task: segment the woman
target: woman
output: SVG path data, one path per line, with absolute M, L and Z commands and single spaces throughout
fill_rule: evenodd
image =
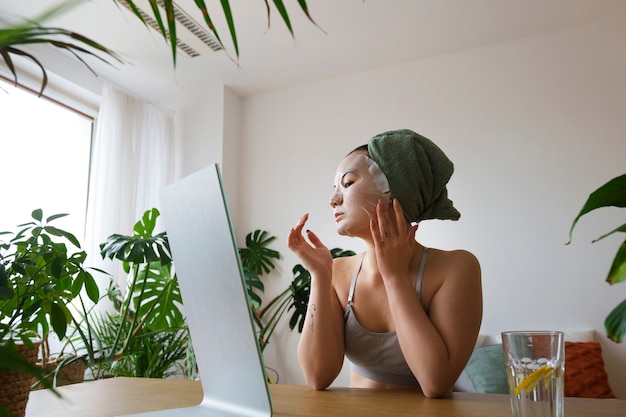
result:
M 312 275 L 310 298 L 304 327 L 298 347 L 298 360 L 308 384 L 315 389 L 323 389 L 330 385 L 342 369 L 344 355 L 352 362 L 350 384 L 354 387 L 421 390 L 426 397 L 439 397 L 449 392 L 471 355 L 478 333 L 482 317 L 481 271 L 478 261 L 471 253 L 461 250 L 447 251 L 424 247 L 414 239 L 419 222 L 428 219 L 458 219 L 460 215 L 447 196 L 446 185 L 453 171 L 453 164 L 433 142 L 409 130 L 398 130 L 378 135 L 346 156 L 337 169 L 333 194 L 330 201 L 339 234 L 360 238 L 366 242 L 367 249 L 363 254 L 333 259 L 329 251 L 314 233 L 304 229 L 309 214 L 303 216 L 289 234 L 288 245 Z

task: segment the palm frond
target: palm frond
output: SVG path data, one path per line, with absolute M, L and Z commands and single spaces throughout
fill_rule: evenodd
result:
M 69 52 L 91 71 L 95 74 L 93 70 L 82 57 L 82 55 L 96 58 L 110 65 L 109 57 L 121 63 L 123 62 L 122 58 L 112 50 L 93 40 L 78 33 L 61 28 L 41 26 L 41 22 L 57 14 L 78 3 L 77 1 L 69 1 L 49 10 L 34 20 L 27 21 L 0 29 L 0 55 L 6 66 L 11 72 L 16 85 L 19 79 L 11 56 L 21 56 L 29 59 L 35 63 L 42 73 L 42 80 L 39 95 L 43 94 L 48 82 L 47 72 L 43 64 L 30 52 L 21 47 L 37 44 L 48 45 Z

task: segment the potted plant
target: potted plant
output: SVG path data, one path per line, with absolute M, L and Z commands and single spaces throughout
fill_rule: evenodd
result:
M 123 291 L 112 279 L 105 297 L 113 303 L 114 312 L 98 313 L 92 317 L 90 326 L 101 353 L 93 364 L 92 372 L 95 378 L 114 376 L 128 376 L 162 378 L 181 372 L 190 379 L 195 376 L 195 362 L 185 319 L 180 309 L 182 301 L 166 233 L 154 234 L 159 211 L 154 208 L 147 211 L 135 225 L 132 236 L 113 234 L 100 246 L 103 258 L 116 259 L 122 262 L 127 275 L 127 284 Z
M 56 220 L 67 215 L 57 214 L 44 218 L 42 209 L 32 211 L 32 221 L 18 226 L 20 230 L 16 233 L 6 232 L 0 233 L 0 355 L 0 368 L 6 372 L 2 374 L 5 378 L 12 371 L 26 371 L 32 375 L 42 377 L 41 371 L 35 367 L 27 365 L 17 353 L 20 348 L 30 350 L 30 358 L 35 359 L 37 355 L 33 349 L 53 332 L 60 340 L 65 339 L 69 326 L 76 323 L 75 314 L 71 309 L 71 302 L 85 294 L 95 303 L 99 297 L 98 288 L 92 275 L 83 265 L 87 255 L 80 248 L 80 244 L 74 235 L 51 224 Z M 6 388 L 0 388 L 0 393 L 6 392 Z M 29 392 L 32 381 L 26 386 Z M 17 407 L 25 407 L 26 395 L 24 404 Z
M 599 208 L 613 206 L 622 208 L 626 207 L 626 174 L 625 174 L 612 179 L 591 193 L 579 213 L 573 221 L 569 233 L 571 241 L 574 228 L 581 217 Z M 605 329 L 608 337 L 615 342 L 622 343 L 626 330 L 626 298 L 609 313 L 605 320 Z M 619 247 L 608 273 L 606 280 L 611 285 L 626 281 L 626 239 Z M 596 242 L 608 236 L 618 232 L 626 233 L 626 223 L 593 240 Z

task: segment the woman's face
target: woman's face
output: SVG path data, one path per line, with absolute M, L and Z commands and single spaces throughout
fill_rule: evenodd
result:
M 375 215 L 375 210 L 378 200 L 382 199 L 384 204 L 389 204 L 389 188 L 387 180 L 377 164 L 363 151 L 357 151 L 347 156 L 340 164 L 336 173 L 334 185 L 334 192 L 330 200 L 330 204 L 333 209 L 339 235 L 366 237 L 370 235 L 369 223 L 371 218 Z

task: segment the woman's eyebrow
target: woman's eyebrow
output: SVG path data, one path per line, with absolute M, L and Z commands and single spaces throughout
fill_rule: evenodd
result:
M 359 171 L 357 169 L 353 168 L 349 168 L 345 170 L 339 176 L 343 179 L 346 175 L 350 173 L 354 173 L 358 174 Z
M 352 173 L 358 174 L 358 170 L 354 168 L 349 168 L 339 173 L 338 173 L 335 180 L 335 184 L 333 185 L 336 189 L 336 184 L 340 183 L 347 174 Z

